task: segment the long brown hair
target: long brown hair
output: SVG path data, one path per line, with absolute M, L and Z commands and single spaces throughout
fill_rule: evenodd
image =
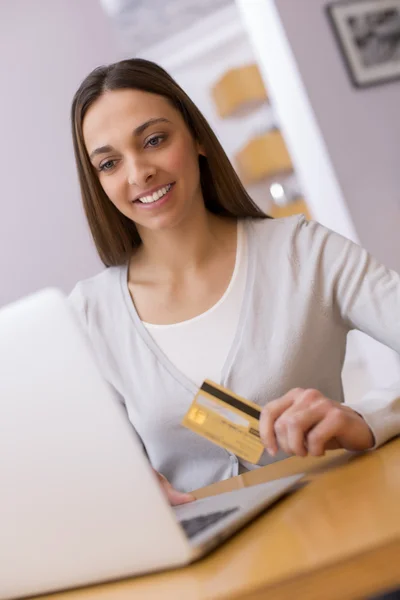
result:
M 74 96 L 71 113 L 73 143 L 84 208 L 90 229 L 100 258 L 106 266 L 116 266 L 124 263 L 141 241 L 134 222 L 118 211 L 103 190 L 89 158 L 84 142 L 83 133 L 83 122 L 88 109 L 104 92 L 125 89 L 136 89 L 163 96 L 180 112 L 194 139 L 202 145 L 206 156 L 199 156 L 200 176 L 202 192 L 206 208 L 215 214 L 238 218 L 250 217 L 255 218 L 267 218 L 266 214 L 260 210 L 245 190 L 216 136 L 199 110 L 187 95 L 166 71 L 155 63 L 142 59 L 134 58 L 94 69 L 84 80 Z

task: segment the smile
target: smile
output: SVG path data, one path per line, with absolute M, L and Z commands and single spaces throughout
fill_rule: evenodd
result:
M 148 204 L 156 202 L 164 196 L 169 192 L 172 186 L 172 184 L 167 184 L 169 185 L 163 187 L 156 191 L 151 195 L 147 195 L 139 198 L 135 201 L 138 201 L 144 204 Z

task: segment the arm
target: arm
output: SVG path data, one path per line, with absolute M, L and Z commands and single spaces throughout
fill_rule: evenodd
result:
M 294 249 L 300 255 L 317 257 L 313 285 L 320 301 L 350 329 L 358 329 L 400 353 L 400 275 L 383 266 L 358 245 L 314 222 L 308 223 L 303 219 L 299 224 Z M 279 446 L 287 452 L 304 455 L 308 452 L 315 455 L 323 454 L 324 449 L 342 447 L 351 450 L 361 450 L 380 445 L 400 432 L 400 383 L 399 386 L 370 392 L 356 403 L 341 405 L 325 397 L 317 390 L 292 389 L 286 395 L 267 404 L 263 410 L 260 425 L 261 434 L 266 447 L 273 455 Z

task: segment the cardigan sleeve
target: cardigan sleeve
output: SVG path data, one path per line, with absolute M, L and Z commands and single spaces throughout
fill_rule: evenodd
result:
M 308 222 L 302 217 L 298 224 L 298 239 L 302 252 L 306 252 L 308 257 L 314 256 L 316 266 L 314 282 L 320 301 L 334 308 L 333 312 L 349 329 L 356 329 L 365 333 L 400 354 L 400 275 L 381 264 L 357 244 L 313 221 Z M 346 404 L 362 416 L 373 432 L 376 447 L 400 433 L 400 381 L 395 385 L 384 389 L 372 390 L 356 402 Z

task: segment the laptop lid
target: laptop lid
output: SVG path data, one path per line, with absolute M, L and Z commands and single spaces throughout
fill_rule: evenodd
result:
M 56 290 L 45 290 L 0 310 L 0 600 L 35 594 L 132 575 L 188 562 L 192 551 L 171 510 L 148 463 L 123 406 L 102 378 L 88 343 L 63 295 Z

